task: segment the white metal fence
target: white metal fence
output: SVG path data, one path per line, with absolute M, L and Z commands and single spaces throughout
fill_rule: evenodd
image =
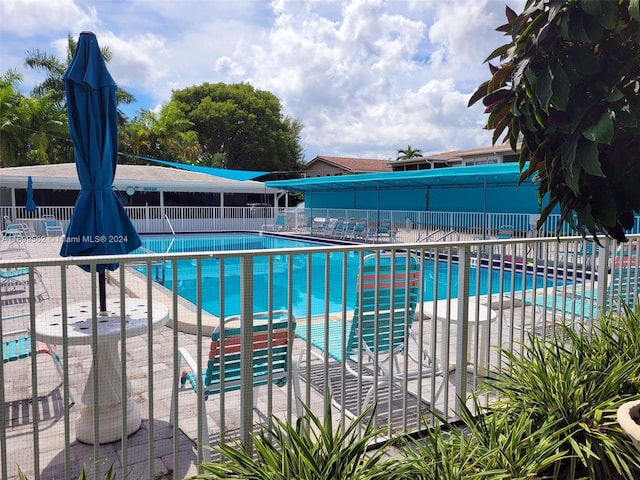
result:
M 43 350 L 43 324 L 60 323 L 61 338 L 51 355 L 63 365 L 61 382 L 56 373 L 56 363 L 42 353 L 6 363 L 1 367 L 0 411 L 5 422 L 0 428 L 0 463 L 2 478 L 16 478 L 18 464 L 31 478 L 72 477 L 83 463 L 95 475 L 114 464 L 116 472 L 136 478 L 164 474 L 180 478 L 192 473 L 206 455 L 206 445 L 235 438 L 251 445 L 251 433 L 275 416 L 296 420 L 296 382 L 300 382 L 301 401 L 322 413 L 332 398 L 336 421 L 345 421 L 365 408 L 364 399 L 369 391 L 376 404 L 376 422 L 392 435 L 422 429 L 431 411 L 455 420 L 460 408 L 456 398 L 466 398 L 488 376 L 507 367 L 502 350 L 521 350 L 529 335 L 556 335 L 561 324 L 589 328 L 598 314 L 635 300 L 640 266 L 637 241 L 619 246 L 606 239 L 598 247 L 580 238 L 519 238 L 406 244 L 319 246 L 290 249 L 145 254 L 108 257 L 108 263 L 119 262 L 120 268 L 111 274 L 106 296 L 127 306 L 126 299 L 139 298 L 149 310 L 140 317 L 145 324 L 130 337 L 126 323 L 119 324 L 121 341 L 117 348 L 116 372 L 102 364 L 101 338 L 94 335 L 86 345 L 76 343 L 78 306 L 82 303 L 89 322 L 83 328 L 99 329 L 105 318 L 98 314 L 96 266 L 107 261 L 106 257 L 57 258 L 60 238 L 31 237 L 20 244 L 3 240 L 0 337 L 6 342 L 10 331 L 28 330 L 31 351 Z M 341 339 L 351 328 L 362 256 L 385 252 L 400 257 L 415 255 L 421 269 L 414 317 L 406 319 L 419 348 L 428 351 L 428 357 L 418 357 L 418 369 L 403 355 L 387 382 L 371 363 L 356 361 L 357 376 L 348 372 L 345 347 Z M 174 422 L 170 422 L 172 395 L 183 373 L 178 369 L 179 349 L 187 349 L 195 360 L 195 371 L 206 370 L 212 331 L 221 318 L 237 314 L 242 345 L 238 388 L 216 393 L 203 404 L 188 390 L 178 393 Z M 251 330 L 256 312 L 267 312 L 284 311 L 295 323 L 296 337 L 288 361 L 290 375 L 285 385 L 271 383 L 253 388 L 254 363 L 245 346 L 254 344 Z M 93 445 L 78 443 L 77 414 L 91 415 Z M 109 428 L 121 432 L 119 442 L 100 444 L 100 431 Z M 139 410 L 143 428 L 127 438 L 130 419 Z M 105 406 L 101 401 L 107 391 L 120 392 L 123 402 Z M 101 425 L 105 409 L 116 410 L 115 421 Z M 436 375 L 412 375 L 425 370 L 431 361 L 437 363 Z M 156 318 L 163 307 L 169 312 L 166 327 Z M 92 267 L 90 274 L 76 267 L 78 263 Z M 206 413 L 209 419 L 207 432 L 200 421 Z M 327 346 L 325 355 L 317 348 L 318 342 Z M 127 313 L 125 307 L 115 307 L 116 313 Z M 315 331 L 331 332 L 318 339 Z M 197 219 L 190 219 L 215 222 L 215 217 Z M 215 311 L 206 310 L 214 299 Z M 401 384 L 393 379 L 412 378 Z M 138 406 L 132 411 L 127 398 Z M 191 300 L 182 297 L 188 290 Z
M 559 214 L 550 215 L 540 230 L 535 227 L 539 215 L 511 213 L 456 212 L 348 209 L 332 209 L 262 208 L 255 210 L 250 207 L 218 207 L 156 206 L 133 207 L 129 206 L 125 208 L 139 233 L 163 233 L 180 232 L 242 231 L 263 229 L 267 225 L 272 224 L 277 215 L 286 215 L 288 228 L 292 230 L 302 230 L 314 219 L 347 219 L 362 220 L 373 226 L 387 221 L 394 230 L 409 229 L 417 233 L 416 238 L 424 237 L 435 230 L 460 232 L 477 239 L 493 239 L 503 226 L 509 227 L 517 238 L 576 234 L 564 223 L 558 232 Z M 27 221 L 37 233 L 43 216 L 52 215 L 60 221 L 66 229 L 74 207 L 38 207 L 35 212 L 27 212 L 24 207 L 0 206 L 0 213 L 17 222 Z M 637 217 L 631 233 L 640 233 L 640 217 Z

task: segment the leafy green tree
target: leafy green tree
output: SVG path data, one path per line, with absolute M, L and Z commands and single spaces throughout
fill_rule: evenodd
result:
M 48 54 L 38 49 L 27 52 L 27 57 L 24 62 L 28 67 L 45 74 L 45 79 L 33 88 L 32 95 L 37 98 L 48 95 L 60 105 L 64 107 L 65 103 L 65 87 L 63 77 L 64 73 L 71 62 L 77 48 L 77 40 L 70 34 L 68 34 L 67 49 L 67 55 L 64 61 L 53 55 Z M 130 93 L 118 87 L 116 94 L 116 100 L 118 105 L 123 104 L 130 104 L 135 101 L 135 97 Z M 112 56 L 110 49 L 106 46 L 101 46 L 101 51 L 104 58 L 107 63 L 111 60 Z M 122 125 L 127 117 L 119 110 L 119 120 Z
M 422 153 L 421 149 L 415 149 L 410 145 L 405 149 L 399 149 L 397 153 L 399 153 L 395 160 L 406 160 L 419 157 L 422 157 Z
M 282 115 L 280 102 L 274 95 L 266 91 L 256 90 L 248 84 L 205 84 L 173 92 L 171 104 L 176 106 L 193 125 L 201 144 L 203 158 L 209 159 L 222 158 L 224 167 L 229 169 L 287 171 L 300 170 L 302 162 L 302 149 L 298 140 L 302 127 L 298 121 Z M 214 157 L 220 153 L 222 157 Z
M 640 146 L 640 1 L 633 0 L 528 0 L 520 15 L 506 7 L 507 23 L 496 29 L 508 36 L 509 42 L 493 51 L 486 61 L 499 60 L 499 65 L 489 64 L 491 78 L 480 85 L 469 101 L 470 106 L 482 100 L 488 114 L 487 128 L 493 130 L 494 144 L 504 133 L 514 150 L 520 149 L 521 182 L 529 178 L 537 179 L 539 197 L 543 207 L 539 226 L 555 208 L 559 207 L 562 219 L 585 235 L 605 233 L 621 241 L 626 240 L 625 231 L 633 226 L 634 212 L 640 211 L 640 162 L 636 159 Z

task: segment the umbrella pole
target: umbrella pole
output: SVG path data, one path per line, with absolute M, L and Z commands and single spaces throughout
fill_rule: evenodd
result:
M 106 314 L 106 274 L 104 271 L 99 273 L 99 304 L 100 308 L 99 310 L 100 314 Z

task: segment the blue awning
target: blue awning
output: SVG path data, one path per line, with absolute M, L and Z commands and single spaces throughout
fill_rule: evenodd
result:
M 360 174 L 273 181 L 266 182 L 266 187 L 298 192 L 338 190 L 342 189 L 424 186 L 465 185 L 516 185 L 520 176 L 519 163 L 510 163 L 439 168 L 435 169 L 391 172 L 379 172 L 367 174 Z
M 162 164 L 166 166 L 177 168 L 197 173 L 201 173 L 228 179 L 240 181 L 251 180 L 270 173 L 271 172 L 256 171 L 234 170 L 224 169 L 187 164 L 157 159 L 143 156 L 120 153 L 122 155 L 132 156 L 133 157 Z

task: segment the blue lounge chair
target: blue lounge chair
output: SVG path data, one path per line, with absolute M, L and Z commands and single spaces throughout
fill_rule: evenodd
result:
M 554 317 L 560 316 L 564 319 L 591 321 L 598 316 L 598 290 L 576 286 L 575 291 L 570 284 L 565 287 L 560 287 L 550 292 L 541 291 L 533 298 L 530 294 L 526 296 L 525 301 L 530 304 L 534 304 L 539 309 L 541 315 L 545 311 Z M 640 286 L 640 266 L 629 266 L 623 267 L 619 266 L 612 269 L 605 300 L 606 310 L 621 311 L 626 306 L 633 306 L 637 299 L 637 293 Z
M 346 222 L 345 218 L 338 218 L 334 224 L 329 234 L 330 238 L 342 239 L 344 235 L 346 227 Z
M 370 239 L 377 242 L 384 240 L 390 242 L 396 242 L 397 231 L 392 228 L 391 221 L 387 220 L 383 220 L 374 228 L 369 230 L 367 234 L 366 240 Z
M 35 341 L 31 338 L 29 330 L 24 329 L 5 333 L 2 336 L 2 351 L 3 363 L 7 363 L 31 357 L 33 352 L 33 348 L 34 344 L 36 354 L 48 354 L 52 359 L 58 375 L 62 383 L 64 378 L 63 371 L 59 355 L 56 353 L 55 346 L 46 344 L 43 342 Z M 70 405 L 75 403 L 73 396 L 70 395 Z
M 314 219 L 311 217 L 306 217 L 305 221 L 298 225 L 295 229 L 296 231 L 300 231 L 310 233 L 312 232 L 313 228 Z
M 367 221 L 363 219 L 359 220 L 358 220 L 354 228 L 354 231 L 352 237 L 353 240 L 365 240 L 367 233 Z
M 315 218 L 312 223 L 311 234 L 321 236 L 327 235 L 331 230 L 331 218 Z
M 265 224 L 261 226 L 264 231 L 271 231 L 275 232 L 280 231 L 284 231 L 288 230 L 287 217 L 286 215 L 278 215 L 276 221 L 272 224 Z
M 497 239 L 508 239 L 513 238 L 514 234 L 514 229 L 512 225 L 502 225 L 499 229 L 497 235 Z
M 326 355 L 340 362 L 344 362 L 348 373 L 363 380 L 377 381 L 378 388 L 393 381 L 405 386 L 408 381 L 442 374 L 441 366 L 419 342 L 411 330 L 419 295 L 420 269 L 416 258 L 412 255 L 384 253 L 367 255 L 363 260 L 362 270 L 358 276 L 356 304 L 351 322 L 347 326 L 347 339 L 342 336 L 343 321 L 311 324 L 311 343 L 320 353 L 313 354 L 322 358 Z M 373 400 L 376 384 L 372 384 L 364 399 L 362 409 L 366 408 Z M 418 367 L 405 370 L 405 356 Z M 421 360 L 409 352 L 409 342 L 413 342 L 413 350 L 421 355 Z M 305 325 L 296 333 L 303 338 L 307 333 Z M 362 369 L 358 362 L 363 359 Z M 329 343 L 324 342 L 328 337 Z
M 24 236 L 29 236 L 30 230 L 27 223 L 21 222 L 12 222 L 10 218 L 6 215 L 4 216 L 5 226 L 5 230 L 10 232 L 13 231 L 19 231 Z
M 63 227 L 57 219 L 52 215 L 42 215 L 42 223 L 44 230 L 45 236 L 49 237 L 50 236 L 59 236 L 64 235 Z
M 208 396 L 240 389 L 243 382 L 241 360 L 241 349 L 245 348 L 241 341 L 240 316 L 232 316 L 225 319 L 222 326 L 212 333 L 209 354 L 206 368 L 198 374 L 196 361 L 185 348 L 179 348 L 178 372 L 181 368 L 180 363 L 183 358 L 189 369 L 183 371 L 179 383 L 173 390 L 170 424 L 174 424 L 176 413 L 178 388 L 183 389 L 188 385 L 197 396 L 202 405 L 201 428 L 208 437 L 208 423 L 205 407 Z M 291 358 L 295 328 L 295 319 L 289 316 L 287 311 L 280 311 L 256 313 L 253 316 L 253 331 L 251 347 L 253 361 L 253 376 L 249 383 L 255 388 L 272 383 L 279 387 L 285 387 L 288 381 L 292 381 L 298 414 L 301 415 L 299 378 L 296 364 Z M 205 456 L 209 457 L 210 453 L 205 448 Z M 203 390 L 198 392 L 200 381 Z
M 342 237 L 343 239 L 347 239 L 349 240 L 353 239 L 357 222 L 355 218 L 350 218 L 346 223 Z
M 34 277 L 35 295 L 32 299 L 29 292 L 29 285 L 30 281 L 29 272 L 29 268 L 25 267 L 14 268 L 0 269 L 0 304 L 4 307 L 8 307 L 27 304 L 32 300 L 36 303 L 41 302 L 50 298 L 48 291 L 40 273 L 34 269 Z

